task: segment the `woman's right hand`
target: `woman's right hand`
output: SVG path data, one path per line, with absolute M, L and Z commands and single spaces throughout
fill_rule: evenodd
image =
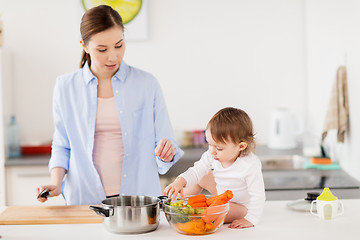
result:
M 49 195 L 47 196 L 52 197 L 60 195 L 61 191 L 61 186 L 51 185 L 44 185 L 39 188 L 36 188 L 36 196 L 38 197 L 41 192 L 42 191 L 47 188 L 48 188 Z M 47 198 L 40 197 L 36 199 L 40 202 L 44 203 L 43 202 L 47 201 Z

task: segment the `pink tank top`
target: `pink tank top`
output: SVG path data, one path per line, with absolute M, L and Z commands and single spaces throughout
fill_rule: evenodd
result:
M 116 195 L 120 193 L 122 166 L 124 155 L 124 148 L 120 120 L 117 112 L 115 99 L 113 98 L 98 98 L 97 103 L 97 108 L 94 143 L 93 154 L 93 162 L 100 176 L 106 196 Z

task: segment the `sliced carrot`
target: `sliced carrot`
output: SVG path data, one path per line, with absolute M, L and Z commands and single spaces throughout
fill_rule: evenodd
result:
M 205 227 L 206 232 L 209 232 L 215 229 L 214 225 L 211 223 L 207 223 L 206 222 Z
M 191 205 L 193 203 L 206 202 L 207 200 L 206 196 L 203 194 L 198 194 L 200 195 L 196 195 L 188 198 L 187 204 Z
M 207 206 L 206 202 L 199 202 L 197 203 L 192 203 L 187 205 L 189 205 L 193 208 L 202 207 L 207 207 Z
M 226 209 L 229 207 L 226 205 L 217 205 L 215 206 L 211 206 L 207 207 L 205 211 L 202 214 L 202 218 L 205 222 L 206 223 L 210 223 L 217 222 L 215 221 L 219 218 L 221 218 L 225 215 L 219 213 L 226 211 Z
M 224 201 L 223 199 L 217 198 L 219 199 L 215 199 L 215 201 L 213 201 L 209 207 L 212 207 L 225 204 L 229 201 Z
M 222 223 L 225 217 L 226 213 L 225 213 L 223 214 L 222 214 L 215 219 L 214 222 L 210 223 L 206 223 L 205 226 L 207 232 L 213 231 L 216 228 Z
M 173 225 L 179 230 L 188 234 L 204 234 L 205 232 L 205 222 L 201 219 L 192 219 L 191 221 L 184 223 L 177 223 Z
M 228 203 L 231 198 L 232 200 L 233 195 L 232 191 L 228 190 L 224 192 L 224 193 L 214 197 L 208 199 L 207 204 L 209 204 L 207 209 L 203 212 L 203 220 L 207 223 L 214 223 L 216 222 L 224 216 L 221 215 L 216 214 L 220 212 L 226 210 L 227 206 L 225 205 L 224 204 Z M 221 205 L 224 205 L 223 209 Z
M 222 213 L 224 214 L 219 215 L 217 219 L 215 221 L 214 219 L 213 226 L 214 228 L 218 227 L 224 220 L 225 217 L 227 213 Z
M 233 192 L 230 190 L 226 190 L 225 192 L 221 194 L 210 198 L 206 200 L 207 205 L 210 206 L 216 199 L 220 199 L 224 202 L 223 204 L 228 202 L 229 200 L 233 198 Z

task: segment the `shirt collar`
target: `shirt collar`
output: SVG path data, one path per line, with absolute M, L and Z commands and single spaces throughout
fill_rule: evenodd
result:
M 129 66 L 123 61 L 122 61 L 118 70 L 114 75 L 115 79 L 119 80 L 123 82 L 126 80 L 127 73 L 129 69 Z M 86 62 L 83 68 L 83 72 L 84 78 L 85 83 L 87 84 L 93 80 L 96 80 L 97 82 L 97 79 L 93 73 L 91 71 L 89 66 L 87 62 Z
M 120 66 L 118 70 L 115 74 L 116 79 L 121 80 L 119 81 L 123 82 L 127 79 L 126 78 L 129 68 L 129 67 L 123 60 L 120 64 Z
M 86 62 L 85 65 L 84 64 L 82 71 L 83 69 L 83 74 L 85 83 L 87 84 L 94 79 L 96 79 L 96 78 L 91 71 L 89 67 L 88 62 Z

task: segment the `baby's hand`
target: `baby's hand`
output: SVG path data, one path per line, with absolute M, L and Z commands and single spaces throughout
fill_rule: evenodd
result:
M 164 190 L 164 195 L 167 195 L 170 200 L 172 195 L 172 200 L 176 200 L 177 195 L 180 194 L 180 195 L 182 199 L 184 198 L 183 193 L 183 189 L 186 184 L 186 180 L 184 178 L 180 177 L 178 177 L 174 182 L 167 186 Z
M 248 221 L 244 218 L 240 219 L 237 219 L 232 222 L 229 226 L 229 228 L 233 228 L 238 229 L 251 227 L 255 226 L 250 222 Z

